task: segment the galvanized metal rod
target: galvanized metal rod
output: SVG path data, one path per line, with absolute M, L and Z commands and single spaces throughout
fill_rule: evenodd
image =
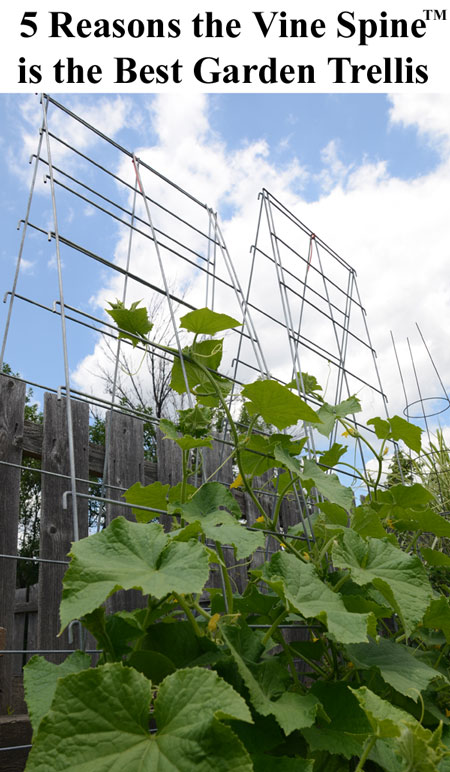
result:
M 33 197 L 37 174 L 39 159 L 42 147 L 44 123 L 40 130 L 36 158 L 33 170 L 32 178 L 22 233 L 18 255 L 9 305 L 0 355 L 0 373 L 3 368 L 4 357 L 7 340 L 13 307 L 20 270 L 26 235 L 28 227 L 30 211 Z
M 70 378 L 64 302 L 64 295 L 58 224 L 51 151 L 50 140 L 48 133 L 48 100 L 45 96 L 42 100 L 44 133 L 46 138 L 47 156 L 49 167 L 50 184 L 54 225 L 58 280 L 61 309 L 61 326 L 66 392 L 66 410 L 69 452 L 69 461 L 72 491 L 72 510 L 73 532 L 74 541 L 79 541 L 78 511 L 76 493 L 76 472 L 72 414 L 70 388 Z

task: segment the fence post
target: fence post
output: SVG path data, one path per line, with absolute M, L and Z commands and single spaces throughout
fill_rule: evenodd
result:
M 72 496 L 68 495 L 68 509 L 62 510 L 63 492 L 70 490 L 70 479 L 69 442 L 67 426 L 67 407 L 65 399 L 58 399 L 55 395 L 45 394 L 42 457 L 42 470 L 67 476 L 59 477 L 43 473 L 42 480 L 40 546 L 40 557 L 52 560 L 66 560 L 73 538 L 72 505 Z M 69 646 L 68 630 L 58 639 L 59 625 L 59 608 L 62 591 L 62 581 L 66 568 L 63 564 L 40 563 L 39 575 L 38 649 L 58 649 L 79 648 L 78 630 L 74 630 L 74 644 Z M 89 407 L 85 403 L 72 401 L 73 436 L 76 464 L 76 478 L 88 479 L 89 469 Z M 88 535 L 88 500 L 78 497 L 78 521 L 80 538 Z M 77 492 L 88 493 L 88 484 L 78 482 Z M 57 662 L 62 661 L 66 655 L 49 655 L 48 659 Z
M 131 509 L 120 505 L 124 500 L 120 488 L 125 490 L 136 482 L 144 483 L 144 450 L 143 421 L 119 412 L 112 411 L 107 414 L 106 423 L 105 451 L 106 455 L 106 474 L 105 485 L 106 497 L 118 501 L 115 505 L 108 504 L 106 508 L 106 520 L 108 525 L 115 517 L 122 516 L 129 520 L 136 521 Z M 116 592 L 107 602 L 107 609 L 110 614 L 120 610 L 132 610 L 146 605 L 140 591 L 130 590 Z
M 22 457 L 22 446 L 26 389 L 25 383 L 0 374 L 0 460 L 21 465 Z M 20 470 L 0 463 L 0 550 L 1 554 L 13 555 L 17 554 L 17 549 L 20 491 Z M 16 560 L 0 559 L 0 626 L 6 629 L 5 649 L 13 649 L 15 589 L 16 581 Z M 6 712 L 11 703 L 13 657 L 7 654 L 0 657 L 0 714 Z

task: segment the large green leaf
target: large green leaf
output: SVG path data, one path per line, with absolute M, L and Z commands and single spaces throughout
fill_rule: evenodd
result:
M 305 481 L 311 480 L 317 489 L 327 500 L 340 506 L 347 510 L 352 506 L 353 500 L 353 491 L 349 488 L 345 487 L 341 484 L 337 475 L 326 473 L 313 461 L 305 458 L 303 467 L 302 480 Z
M 186 593 L 201 592 L 208 577 L 208 554 L 206 549 L 196 541 L 182 542 L 171 542 L 159 524 L 142 524 L 130 522 L 119 516 L 103 531 L 74 543 L 70 555 L 72 559 L 64 577 L 62 601 L 60 611 L 62 630 L 71 620 L 79 618 L 95 609 L 117 590 L 135 588 L 159 598 L 171 592 Z
M 438 765 L 442 758 L 442 754 L 443 748 L 438 738 L 439 729 L 434 733 L 418 725 L 414 727 L 407 726 L 403 727 L 400 736 L 395 743 L 396 750 L 400 757 L 408 766 L 403 768 L 425 772 L 441 772 L 441 767 Z
M 319 408 L 318 415 L 321 422 L 317 428 L 319 432 L 325 436 L 329 436 L 338 417 L 342 418 L 348 415 L 352 415 L 361 411 L 361 406 L 359 400 L 354 396 L 352 396 L 335 406 L 325 403 Z
M 214 340 L 216 339 L 197 342 L 191 346 L 186 347 L 182 349 L 182 353 L 192 361 L 184 360 L 184 365 L 186 376 L 190 390 L 192 390 L 200 384 L 210 384 L 208 377 L 201 368 L 197 366 L 196 362 L 214 371 L 219 367 L 222 358 L 223 344 L 223 340 Z M 175 356 L 171 374 L 171 388 L 180 394 L 186 393 L 187 389 L 180 358 Z
M 212 414 L 210 409 L 206 407 L 201 407 L 198 405 L 193 406 L 195 407 L 178 411 L 179 427 L 183 435 L 188 434 L 194 437 L 200 437 L 204 436 L 210 432 Z
M 370 538 L 366 541 L 353 531 L 346 531 L 333 546 L 332 555 L 333 563 L 337 568 L 350 568 L 353 581 L 362 586 L 370 583 L 379 591 L 401 618 L 407 636 L 421 620 L 432 597 L 432 590 L 424 568 L 418 557 L 409 555 L 385 541 Z
M 396 514 L 392 515 L 393 527 L 398 530 L 414 531 L 419 530 L 433 534 L 439 537 L 450 537 L 450 521 L 440 515 L 430 508 L 423 510 L 397 510 Z
M 242 448 L 240 452 L 240 460 L 243 471 L 247 476 L 259 476 L 273 467 L 278 466 L 277 461 L 293 470 L 298 470 L 299 462 L 293 457 L 300 453 L 306 441 L 306 437 L 299 440 L 293 441 L 290 435 L 275 433 L 268 436 L 253 433 L 248 439 L 245 434 L 240 437 Z
M 353 510 L 351 522 L 352 528 L 361 536 L 368 536 L 376 538 L 384 538 L 388 535 L 381 522 L 379 513 L 369 505 L 364 504 L 357 507 Z
M 317 681 L 311 688 L 312 693 L 320 700 L 326 713 L 330 719 L 329 723 L 319 720 L 320 725 L 302 731 L 312 750 L 325 750 L 331 753 L 339 753 L 348 759 L 353 756 L 359 756 L 365 739 L 371 732 L 371 727 L 357 700 L 344 683 Z
M 397 691 L 415 701 L 419 700 L 419 693 L 426 690 L 433 679 L 440 678 L 441 674 L 414 656 L 411 649 L 388 639 L 381 638 L 377 644 L 373 641 L 363 644 L 354 644 L 346 647 L 348 656 L 357 667 L 364 669 L 377 668 L 380 672 L 383 679 Z
M 314 722 L 321 703 L 312 695 L 301 695 L 291 692 L 284 692 L 278 700 L 272 700 L 265 690 L 263 685 L 256 677 L 249 664 L 244 659 L 239 650 L 240 648 L 239 642 L 242 635 L 242 629 L 237 627 L 221 625 L 220 627 L 223 638 L 235 661 L 241 676 L 249 692 L 251 701 L 257 712 L 264 716 L 273 715 L 278 723 L 285 733 L 289 734 L 295 730 L 311 726 Z M 248 632 L 244 631 L 247 635 L 251 634 L 247 627 Z M 240 628 L 244 627 L 242 622 Z
M 401 440 L 412 450 L 417 453 L 421 453 L 421 439 L 422 429 L 407 421 L 403 418 L 399 416 L 394 416 L 388 420 L 390 422 L 392 432 L 392 436 L 395 441 Z
M 227 315 L 215 312 L 207 308 L 202 308 L 185 314 L 180 320 L 180 327 L 188 330 L 196 334 L 214 335 L 218 332 L 224 330 L 234 328 L 238 326 L 242 326 L 242 323 Z
M 421 547 L 421 553 L 428 564 L 432 566 L 441 567 L 445 567 L 450 569 L 450 556 L 440 551 L 429 548 Z
M 240 461 L 244 474 L 250 477 L 259 476 L 276 466 L 276 461 L 274 455 L 274 447 L 270 438 L 259 434 L 253 434 L 246 440 L 246 444 L 240 452 Z
M 184 668 L 193 665 L 208 652 L 217 653 L 218 649 L 215 643 L 206 636 L 197 637 L 189 621 L 174 621 L 165 623 L 156 623 L 149 626 L 145 635 L 140 643 L 142 650 L 149 652 L 156 652 L 167 655 L 177 668 Z
M 161 419 L 159 424 L 161 431 L 165 434 L 164 439 L 170 439 L 177 443 L 181 450 L 188 450 L 199 447 L 212 447 L 212 437 L 194 437 L 188 434 L 181 435 L 173 422 L 167 419 Z M 197 408 L 196 408 L 180 412 L 188 412 L 192 414 L 194 410 L 203 410 L 208 408 Z
M 431 601 L 430 605 L 425 614 L 423 621 L 424 626 L 430 629 L 435 629 L 442 630 L 445 636 L 447 643 L 450 643 L 450 599 L 442 596 Z
M 364 686 L 357 689 L 350 688 L 351 692 L 355 695 L 371 726 L 374 734 L 381 738 L 398 737 L 400 734 L 403 726 L 413 725 L 417 724 L 414 718 L 408 713 L 392 705 Z
M 358 689 L 351 689 L 358 700 L 372 727 L 373 734 L 386 742 L 385 752 L 390 748 L 403 762 L 401 768 L 395 765 L 386 767 L 388 769 L 417 772 L 437 772 L 440 768 L 438 764 L 442 757 L 445 747 L 441 742 L 442 725 L 433 732 L 420 725 L 412 715 L 394 706 L 374 693 L 365 686 Z M 374 753 L 374 758 L 381 760 L 382 756 Z M 384 753 L 385 762 L 389 760 L 389 754 Z
M 300 463 L 298 459 L 291 455 L 289 453 L 281 444 L 277 444 L 274 449 L 274 453 L 275 459 L 283 465 L 287 469 L 291 472 L 296 475 L 300 475 Z
M 244 700 L 214 672 L 197 668 L 179 671 L 167 677 L 160 686 L 154 712 L 158 730 L 156 734 L 149 734 L 149 718 L 152 693 L 151 682 L 135 670 L 115 663 L 64 678 L 59 681 L 51 709 L 41 722 L 35 744 L 30 754 L 27 766 L 28 772 L 118 772 L 123 770 L 152 772 L 210 772 L 213 768 L 221 772 L 252 772 L 250 758 L 233 731 L 219 722 L 223 717 L 247 721 L 252 720 Z
M 58 665 L 47 661 L 43 657 L 35 655 L 29 660 L 24 669 L 24 686 L 26 701 L 33 730 L 35 734 L 43 717 L 50 709 L 57 685 L 58 679 L 70 674 L 79 672 L 91 667 L 91 657 L 81 651 L 77 651 L 67 657 L 65 661 Z
M 338 463 L 340 459 L 347 451 L 348 447 L 339 443 L 335 443 L 326 451 L 320 455 L 319 460 L 319 464 L 330 468 L 334 467 Z
M 274 555 L 270 563 L 263 566 L 262 579 L 279 594 L 283 597 L 289 606 L 306 618 L 317 618 L 327 626 L 330 635 L 335 641 L 346 643 L 367 641 L 367 636 L 375 633 L 376 628 L 375 617 L 370 613 L 354 613 L 348 612 L 341 596 L 332 590 L 320 579 L 311 563 L 306 564 L 290 554 L 280 552 Z
M 315 396 L 319 396 L 314 392 L 322 391 L 322 387 L 318 383 L 315 377 L 305 372 L 299 373 L 297 370 L 296 376 L 287 384 L 287 388 L 293 389 L 297 389 L 297 378 L 301 390 L 303 385 L 303 389 L 305 394 L 310 394 Z
M 378 492 L 377 500 L 384 505 L 382 510 L 383 516 L 391 516 L 391 511 L 386 508 L 389 505 L 398 507 L 404 509 L 417 509 L 426 508 L 434 498 L 433 494 L 422 485 L 418 483 L 410 485 L 399 484 L 389 487 L 387 490 Z
M 107 313 L 111 316 L 121 330 L 119 333 L 119 338 L 129 339 L 134 347 L 141 343 L 140 338 L 145 338 L 148 332 L 152 329 L 153 325 L 149 320 L 146 308 L 138 308 L 139 301 L 133 302 L 129 309 L 126 309 L 122 301 L 117 300 L 116 303 L 109 302 L 111 309 L 106 309 Z
M 281 430 L 300 421 L 307 421 L 313 423 L 320 423 L 320 419 L 314 410 L 286 387 L 275 381 L 270 380 L 259 380 L 244 387 L 241 394 L 248 400 L 245 404 L 250 415 L 259 414 L 267 424 L 272 424 Z
M 263 532 L 249 531 L 237 521 L 242 517 L 239 506 L 230 491 L 218 482 L 205 483 L 186 504 L 177 504 L 173 508 L 182 515 L 183 519 L 190 523 L 199 522 L 204 534 L 209 538 L 222 544 L 229 544 L 235 546 L 236 554 L 239 559 L 247 557 L 259 547 L 264 547 L 265 540 Z
M 410 449 L 418 453 L 421 451 L 421 436 L 422 430 L 413 424 L 398 416 L 395 416 L 386 420 L 378 418 L 369 419 L 367 422 L 368 425 L 373 425 L 377 438 L 382 439 L 391 438 L 396 441 L 402 440 Z
M 193 392 L 199 404 L 209 407 L 217 407 L 220 403 L 219 394 L 224 400 L 232 389 L 232 381 L 214 374 L 214 386 L 211 382 L 207 381 L 202 382 L 195 387 L 194 386 Z
M 378 502 L 382 504 L 379 514 L 380 518 L 386 518 L 393 521 L 394 527 L 398 530 L 421 530 L 433 533 L 438 536 L 445 537 L 450 536 L 450 521 L 438 514 L 429 506 L 434 497 L 426 488 L 416 483 L 409 486 L 399 485 L 393 486 L 387 490 L 379 493 Z
M 170 485 L 163 485 L 158 481 L 144 487 L 140 482 L 137 482 L 126 491 L 123 496 L 128 503 L 159 510 L 167 511 L 167 497 Z M 145 510 L 132 508 L 132 511 L 138 522 L 145 523 L 155 518 L 155 512 L 146 512 Z
M 325 519 L 328 524 L 341 525 L 347 528 L 348 522 L 348 515 L 346 510 L 342 507 L 329 501 L 321 501 L 317 502 L 317 506 L 325 516 Z
M 313 772 L 314 760 L 307 760 L 296 757 L 281 756 L 277 756 L 261 754 L 252 754 L 252 759 L 254 772 L 279 772 Z

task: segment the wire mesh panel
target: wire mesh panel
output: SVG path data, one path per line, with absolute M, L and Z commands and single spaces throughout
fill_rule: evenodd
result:
M 247 292 L 247 306 L 251 311 L 267 355 L 267 362 L 271 375 L 284 383 L 293 382 L 299 393 L 314 405 L 318 405 L 317 394 L 331 404 L 337 404 L 356 394 L 362 403 L 366 415 L 387 415 L 387 399 L 383 391 L 366 319 L 366 313 L 360 298 L 355 270 L 318 236 L 268 191 L 260 192 L 260 211 L 255 240 L 252 250 L 252 264 Z M 243 381 L 254 366 L 246 341 L 242 341 L 235 373 Z M 324 439 L 310 433 L 309 440 L 312 452 L 325 446 Z M 305 373 L 314 376 L 321 388 L 314 392 L 305 381 Z M 356 452 L 358 464 L 364 468 L 365 460 L 359 443 Z M 336 428 L 330 438 L 330 445 L 336 440 Z M 361 427 L 355 414 L 355 425 Z

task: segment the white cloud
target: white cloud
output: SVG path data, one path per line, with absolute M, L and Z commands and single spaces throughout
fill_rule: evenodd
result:
M 405 94 L 389 96 L 391 104 L 390 119 L 393 124 L 398 124 L 408 127 L 414 126 L 421 134 L 426 136 L 444 154 L 448 152 L 448 144 L 450 140 L 450 126 L 449 122 L 450 108 L 450 94 L 441 95 L 429 94 L 418 95 L 413 98 Z
M 135 125 L 140 125 L 142 121 L 142 114 L 138 109 L 133 110 L 131 100 L 121 95 L 110 97 L 97 97 L 93 100 L 76 96 L 67 98 L 66 106 L 76 114 L 82 114 L 85 120 L 110 137 L 114 137 L 131 122 Z M 43 123 L 43 111 L 38 105 L 38 96 L 30 95 L 20 99 L 19 108 L 21 132 L 19 153 L 16 144 L 8 148 L 7 154 L 9 167 L 22 182 L 29 184 L 30 170 L 25 164 L 37 150 L 39 130 Z M 48 117 L 52 132 L 66 143 L 86 153 L 98 140 L 96 135 L 49 103 L 48 110 Z M 76 159 L 68 147 L 53 140 L 52 145 L 52 160 L 54 164 L 64 162 L 71 170 L 76 164 Z M 37 188 L 42 190 L 42 180 L 44 169 L 43 165 L 37 178 Z M 44 138 L 41 153 L 43 157 L 47 157 L 46 143 Z
M 250 265 L 249 246 L 254 240 L 258 211 L 257 192 L 264 186 L 356 268 L 362 302 L 367 310 L 372 341 L 379 354 L 378 363 L 391 412 L 402 412 L 404 402 L 388 330 L 394 331 L 405 373 L 408 367 L 407 335 L 415 339 L 415 354 L 424 395 L 435 394 L 436 376 L 413 327 L 417 320 L 431 346 L 444 383 L 450 383 L 450 349 L 446 342 L 446 321 L 450 316 L 448 201 L 450 197 L 450 102 L 448 97 L 392 96 L 390 122 L 415 129 L 428 140 L 439 144 L 440 162 L 433 170 L 408 181 L 392 176 L 385 161 L 364 160 L 358 165 L 346 165 L 340 158 L 339 143 L 333 140 L 325 147 L 322 156 L 321 192 L 315 201 L 306 201 L 303 192 L 309 175 L 295 158 L 281 167 L 276 151 L 263 140 L 241 144 L 240 150 L 229 150 L 224 139 L 212 130 L 209 120 L 210 101 L 206 95 L 155 97 L 150 106 L 151 129 L 155 136 L 152 147 L 140 147 L 136 155 L 222 214 L 224 235 L 244 289 Z M 188 300 L 195 304 L 204 305 L 204 277 L 199 271 L 165 251 L 163 264 L 176 295 L 189 285 Z M 262 309 L 279 312 L 279 298 L 275 274 L 269 263 L 259 258 L 252 299 Z M 136 236 L 132 257 L 132 271 L 158 285 L 161 281 L 153 246 L 146 238 Z M 270 323 L 262 319 L 261 336 L 267 350 L 270 368 L 279 373 L 290 369 L 286 359 L 287 341 L 270 330 Z M 148 194 L 175 209 L 181 207 L 179 192 L 141 170 Z M 118 115 L 104 103 L 102 122 L 108 132 L 131 121 L 124 98 L 117 97 Z M 94 293 L 93 302 L 103 309 L 109 299 L 122 296 L 122 278 L 112 279 Z M 182 226 L 152 205 L 155 225 L 175 238 L 187 238 Z M 362 358 L 356 348 L 349 347 L 347 366 L 370 371 L 370 381 L 376 382 L 371 360 Z M 232 313 L 239 313 L 231 293 L 218 284 L 215 308 Z M 207 233 L 207 213 L 185 202 L 187 216 Z M 119 264 L 125 264 L 129 231 L 119 233 L 114 259 Z M 100 353 L 93 351 L 88 368 L 82 362 L 74 375 L 77 383 L 93 382 L 87 371 Z M 189 247 L 206 255 L 206 239 L 191 233 Z M 360 395 L 369 411 L 380 412 L 365 388 Z M 133 171 L 128 159 L 117 172 L 133 183 Z M 129 299 L 143 298 L 143 289 L 130 283 Z M 409 365 L 408 382 L 412 398 L 415 388 Z M 333 331 L 322 332 L 319 321 L 313 333 L 330 335 Z M 95 123 L 101 116 L 91 112 L 88 118 Z M 327 378 L 326 362 L 321 377 Z

